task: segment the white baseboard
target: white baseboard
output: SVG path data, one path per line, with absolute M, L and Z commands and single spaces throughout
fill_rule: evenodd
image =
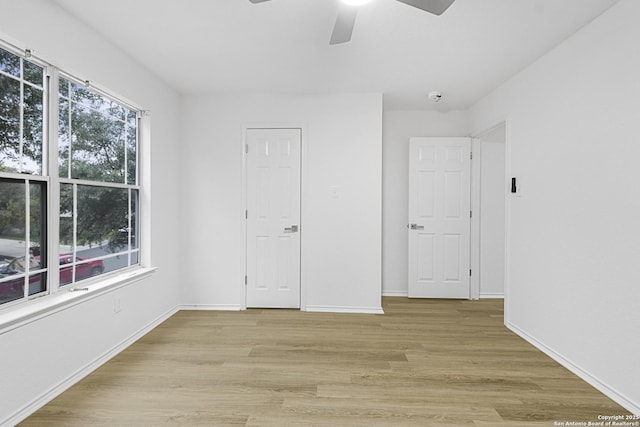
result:
M 601 381 L 587 371 L 580 367 L 545 345 L 510 322 L 506 322 L 506 326 L 512 331 L 550 357 L 570 371 L 604 394 L 611 399 L 629 411 L 634 414 L 640 415 L 640 404 L 633 402 L 625 396 Z
M 502 293 L 480 293 L 479 298 L 482 299 L 504 299 L 504 294 Z
M 408 297 L 408 291 L 396 291 L 382 290 L 382 296 L 395 297 Z M 479 296 L 480 299 L 504 299 L 504 293 L 481 293 Z
M 319 306 L 307 305 L 305 311 L 312 312 L 340 313 L 350 313 L 373 314 L 384 314 L 383 308 L 379 307 L 365 307 L 343 306 Z
M 179 306 L 179 310 L 190 310 L 213 311 L 240 311 L 243 309 L 240 305 L 224 304 L 184 304 Z
M 307 305 L 306 307 L 302 307 L 301 311 L 315 312 L 348 313 L 380 314 L 384 314 L 382 308 L 376 307 L 362 307 L 340 306 L 312 306 Z M 228 305 L 220 304 L 216 305 L 212 304 L 184 304 L 179 306 L 180 310 L 223 311 L 241 311 L 244 309 L 239 305 Z
M 179 307 L 175 307 L 161 315 L 144 327 L 140 329 L 102 355 L 78 370 L 73 374 L 52 387 L 47 391 L 23 407 L 8 418 L 0 421 L 0 426 L 13 426 L 19 423 L 75 384 L 117 355 L 143 336 L 152 330 L 174 314 L 179 311 Z
M 397 291 L 383 290 L 382 292 L 382 296 L 397 297 L 408 297 L 408 291 Z

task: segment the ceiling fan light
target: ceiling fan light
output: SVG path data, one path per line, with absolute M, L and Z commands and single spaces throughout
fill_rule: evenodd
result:
M 370 2 L 372 0 L 342 0 L 343 3 L 352 6 L 358 6 L 363 5 Z

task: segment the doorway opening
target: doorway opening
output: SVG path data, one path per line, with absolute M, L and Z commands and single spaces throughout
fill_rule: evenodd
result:
M 472 299 L 485 298 L 504 298 L 505 291 L 506 241 L 506 201 L 507 195 L 506 156 L 507 140 L 506 123 L 503 122 L 473 138 L 472 189 L 472 210 L 474 214 L 472 218 L 471 251 L 471 268 L 473 273 L 471 277 Z

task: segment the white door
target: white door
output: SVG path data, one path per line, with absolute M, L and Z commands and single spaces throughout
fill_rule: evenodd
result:
M 427 298 L 470 298 L 470 138 L 410 138 L 409 194 L 409 250 L 408 297 Z
M 246 307 L 282 308 L 300 308 L 300 193 L 301 129 L 248 129 L 246 134 L 247 204 Z

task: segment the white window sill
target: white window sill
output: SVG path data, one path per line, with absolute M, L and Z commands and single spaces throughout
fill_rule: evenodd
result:
M 65 288 L 51 295 L 47 295 L 12 307 L 7 307 L 6 311 L 0 311 L 0 335 L 53 314 L 64 310 L 91 299 L 95 298 L 143 279 L 151 275 L 158 268 L 154 267 L 140 267 L 93 280 L 83 281 L 76 285 Z

